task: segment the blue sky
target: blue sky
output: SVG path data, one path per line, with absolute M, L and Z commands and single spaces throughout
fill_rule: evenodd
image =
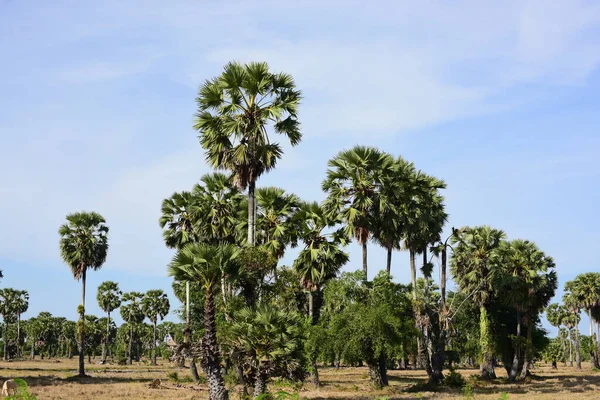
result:
M 192 124 L 197 87 L 205 79 L 216 76 L 227 61 L 268 61 L 273 69 L 292 73 L 305 96 L 299 112 L 305 138 L 297 148 L 288 148 L 277 170 L 260 179 L 259 185 L 278 185 L 308 200 L 322 200 L 320 187 L 329 157 L 356 144 L 374 145 L 415 162 L 418 168 L 445 179 L 449 226 L 488 224 L 505 230 L 510 238 L 529 238 L 555 258 L 561 284 L 582 272 L 598 270 L 596 250 L 600 232 L 596 208 L 600 202 L 599 167 L 600 123 L 600 3 L 588 1 L 467 1 L 371 2 L 367 8 L 364 1 L 153 1 L 108 2 L 0 0 L 0 221 L 0 266 L 5 276 L 0 285 L 30 290 L 31 306 L 25 318 L 44 310 L 74 319 L 81 289 L 59 257 L 57 229 L 68 212 L 91 209 L 104 214 L 111 228 L 109 258 L 103 269 L 89 275 L 88 311 L 99 314 L 95 301 L 96 286 L 104 280 L 118 280 L 123 290 L 171 289 L 165 270 L 173 252 L 164 247 L 158 222 L 161 200 L 177 190 L 189 189 L 207 169 Z M 407 253 L 394 254 L 393 274 L 398 281 L 409 282 Z M 372 244 L 369 259 L 371 273 L 384 267 L 385 252 Z M 349 271 L 360 267 L 359 245 L 351 244 Z

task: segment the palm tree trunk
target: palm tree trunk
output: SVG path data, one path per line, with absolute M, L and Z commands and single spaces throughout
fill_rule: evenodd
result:
M 367 255 L 367 241 L 365 240 L 362 244 L 362 262 L 364 277 L 365 281 L 368 281 L 368 276 Z
M 190 362 L 190 371 L 193 379 L 196 384 L 197 384 L 200 382 L 200 378 L 198 372 L 196 364 L 196 358 L 192 356 Z
M 108 350 L 108 346 L 110 327 L 110 312 L 107 312 L 107 316 L 106 335 L 105 340 L 104 340 L 102 353 L 101 364 L 105 364 L 106 362 Z
M 248 184 L 248 236 L 247 240 L 249 246 L 255 246 L 255 237 L 256 209 L 255 202 L 256 204 L 255 191 L 255 181 L 251 180 Z
M 518 374 L 518 369 L 520 361 L 520 350 L 521 346 L 520 342 L 521 330 L 521 319 L 519 311 L 517 311 L 517 332 L 515 342 L 515 351 L 511 368 L 509 375 L 509 382 L 515 382 Z
M 34 360 L 35 354 L 35 338 L 33 338 L 31 344 L 30 355 L 30 359 L 33 360 Z
M 311 375 L 313 386 L 316 388 L 320 387 L 320 380 L 318 370 L 318 368 L 315 357 L 312 357 L 311 362 Z
M 416 269 L 416 263 L 414 250 L 410 249 L 409 251 L 410 259 L 410 266 L 411 280 L 413 291 L 412 290 L 413 298 L 413 302 L 417 303 L 416 302 L 417 298 L 417 290 Z
M 157 320 L 154 321 L 153 338 L 153 352 L 152 365 L 156 366 L 157 365 L 156 358 L 157 360 L 156 349 L 156 336 L 157 324 Z
M 86 280 L 86 269 L 84 269 L 82 275 L 82 309 L 80 315 L 80 325 L 79 344 L 78 342 L 79 350 L 79 371 L 78 375 L 81 377 L 85 377 L 85 370 L 84 361 L 85 363 L 84 354 L 85 330 L 85 302 Z
M 578 369 L 582 369 L 581 362 L 581 353 L 580 338 L 579 331 L 578 327 L 576 327 L 575 336 L 575 340 L 576 340 L 575 344 L 576 356 L 576 368 Z
M 441 277 L 440 286 L 441 294 L 442 310 L 445 311 L 446 294 L 447 278 L 447 252 L 446 245 L 444 245 L 441 252 Z
M 130 326 L 130 334 L 128 346 L 128 359 L 127 361 L 128 365 L 132 365 L 132 354 L 133 348 L 132 350 L 133 340 L 133 323 L 131 322 L 129 322 Z
M 20 313 L 17 313 L 17 357 L 20 358 L 21 356 L 21 350 L 20 331 Z
M 423 349 L 421 330 L 420 326 L 418 322 L 419 318 L 419 309 L 417 303 L 417 289 L 416 270 L 416 266 L 415 253 L 413 249 L 409 249 L 410 265 L 411 280 L 412 284 L 413 310 L 415 318 L 416 327 L 419 334 L 417 334 L 417 345 L 416 368 L 423 368 L 424 366 L 423 361 L 421 356 Z
M 309 289 L 307 293 L 308 295 L 308 311 L 310 323 L 313 324 L 314 322 L 314 300 L 313 295 L 311 290 Z
M 521 379 L 525 379 L 527 376 L 529 365 L 532 359 L 532 339 L 534 326 L 533 321 L 530 315 L 526 313 L 527 331 L 527 341 L 525 347 L 525 353 L 523 359 L 524 359 L 523 366 L 521 372 Z
M 254 395 L 254 399 L 256 399 L 260 397 L 266 393 L 268 376 L 264 370 L 261 366 L 259 366 L 257 375 L 256 376 L 255 380 Z
M 391 273 L 392 252 L 393 251 L 392 246 L 388 246 L 387 249 L 387 253 L 386 270 L 388 275 L 392 274 Z
M 568 335 L 569 341 L 569 366 L 572 367 L 573 367 L 573 343 L 572 332 L 573 331 L 569 330 L 569 337 Z
M 492 346 L 489 328 L 489 320 L 485 306 L 480 306 L 480 338 L 481 356 L 480 375 L 482 379 L 490 380 L 491 379 L 496 379 L 493 363 L 493 359 Z
M 8 360 L 7 348 L 8 334 L 8 324 L 6 321 L 6 317 L 3 318 L 5 318 L 4 325 L 3 343 L 4 349 L 3 360 L 6 361 Z
M 202 343 L 203 356 L 202 361 L 202 365 L 207 377 L 209 388 L 210 400 L 228 400 L 229 398 L 220 369 L 220 353 L 217 338 L 215 315 L 214 294 L 211 288 L 207 288 L 205 296 L 204 313 L 204 337 Z

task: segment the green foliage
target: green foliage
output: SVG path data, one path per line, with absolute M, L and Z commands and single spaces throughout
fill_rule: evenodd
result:
M 466 385 L 466 381 L 462 375 L 454 369 L 452 369 L 454 368 L 450 369 L 449 373 L 445 375 L 443 383 L 445 384 L 443 385 L 453 388 L 461 388 Z
M 26 381 L 20 378 L 15 378 L 14 381 L 17 386 L 17 394 L 6 397 L 6 399 L 15 400 L 37 400 L 37 396 L 29 393 L 29 389 Z
M 260 396 L 255 397 L 256 400 L 299 400 L 300 398 L 299 394 L 297 392 L 291 393 L 290 393 L 283 391 L 278 391 L 278 392 L 270 394 L 269 393 L 258 395 Z
M 462 393 L 465 400 L 472 400 L 474 397 L 474 389 L 472 384 L 470 383 L 466 383 L 462 388 Z
M 498 400 L 509 400 L 509 394 L 506 392 L 502 392 L 499 397 Z

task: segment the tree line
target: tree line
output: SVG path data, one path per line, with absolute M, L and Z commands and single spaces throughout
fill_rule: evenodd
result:
M 187 360 L 194 377 L 198 378 L 197 361 L 206 375 L 211 399 L 229 399 L 225 378 L 240 383 L 246 395 L 260 396 L 266 393 L 271 376 L 303 382 L 309 375 L 315 387 L 320 385 L 318 370 L 323 365 L 366 365 L 374 387 L 386 386 L 388 368 L 425 368 L 431 385 L 443 384 L 445 367 L 459 364 L 479 366 L 481 379 L 495 379 L 495 368 L 502 364 L 512 382 L 530 374 L 535 361 L 552 355 L 557 346 L 540 326 L 541 315 L 556 292 L 557 279 L 554 261 L 529 239 L 508 239 L 504 231 L 484 225 L 452 228 L 447 236 L 442 235 L 448 218 L 443 195 L 445 181 L 419 170 L 412 162 L 372 146 L 359 146 L 341 151 L 329 160 L 321 187 L 326 199 L 321 202 L 306 201 L 278 187 L 257 187 L 258 178 L 274 169 L 284 153 L 278 137 L 295 147 L 303 139 L 297 114 L 302 95 L 289 73 L 272 73 L 266 63 L 230 63 L 220 76 L 208 80 L 199 88 L 194 126 L 209 165 L 217 171 L 205 175 L 188 191 L 177 192 L 163 201 L 160 220 L 165 245 L 176 252 L 167 268 L 176 296 L 184 302 L 182 333 L 175 355 L 182 365 Z M 82 302 L 76 327 L 81 376 L 85 373 L 83 355 L 88 331 L 84 307 L 86 272 L 102 267 L 108 251 L 108 228 L 102 215 L 95 213 L 74 213 L 59 230 L 61 254 L 77 280 L 82 280 Z M 581 309 L 595 317 L 600 298 L 588 295 L 591 286 L 568 282 L 564 306 L 551 306 L 557 315 L 555 324 L 566 328 L 578 355 L 583 336 L 576 329 Z M 128 355 L 132 354 L 133 324 L 139 324 L 145 298 L 137 292 L 122 296 L 121 313 L 129 325 Z M 408 251 L 411 281 L 405 285 L 392 280 L 393 253 L 398 250 Z M 372 243 L 387 250 L 386 266 L 369 281 L 368 250 Z M 362 247 L 361 268 L 355 272 L 340 272 L 351 260 L 345 248 L 353 240 Z M 299 250 L 290 266 L 280 262 L 291 247 Z M 597 338 L 590 329 L 591 354 L 598 363 Z M 161 314 L 154 305 L 152 319 L 155 335 Z M 446 289 L 449 276 L 457 285 L 456 292 Z M 594 291 L 600 294 L 600 282 L 593 280 Z M 563 334 L 559 349 L 568 348 Z M 439 269 L 439 279 L 433 279 L 436 265 Z

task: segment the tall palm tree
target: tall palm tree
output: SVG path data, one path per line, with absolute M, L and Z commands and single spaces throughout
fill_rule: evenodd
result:
M 120 310 L 121 317 L 128 323 L 130 330 L 128 348 L 128 364 L 131 365 L 133 356 L 133 343 L 134 329 L 137 325 L 142 323 L 144 319 L 144 314 L 142 310 L 142 302 L 145 294 L 138 292 L 128 292 L 123 294 L 122 299 L 123 304 L 121 305 Z
M 574 280 L 566 282 L 565 287 L 565 291 L 569 293 L 572 297 L 572 301 L 574 301 L 578 308 L 585 310 L 589 317 L 589 333 L 592 340 L 595 345 L 595 349 L 598 347 L 597 338 L 595 338 L 593 327 L 594 315 L 594 309 L 600 305 L 600 273 L 592 272 L 580 274 Z M 596 368 L 600 367 L 598 357 L 597 350 L 595 350 L 594 354 L 593 366 Z
M 357 146 L 349 150 L 342 151 L 329 161 L 326 177 L 322 184 L 323 191 L 327 193 L 327 198 L 323 204 L 327 213 L 342 220 L 345 225 L 348 236 L 354 237 L 362 247 L 362 263 L 365 279 L 368 279 L 367 247 L 368 241 L 374 229 L 375 216 L 374 209 L 386 209 L 385 201 L 389 198 L 381 195 L 382 186 L 393 174 L 395 170 L 395 162 L 392 156 L 373 147 Z
M 472 296 L 479 306 L 480 310 L 480 345 L 481 357 L 480 374 L 483 379 L 496 379 L 493 363 L 493 347 L 489 325 L 490 323 L 488 313 L 489 301 L 494 291 L 494 275 L 497 271 L 491 261 L 499 245 L 506 237 L 505 232 L 487 226 L 464 227 L 460 236 L 451 238 L 454 246 L 454 253 L 450 264 L 453 277 L 465 295 Z
M 510 242 L 501 242 L 497 249 L 496 253 L 492 258 L 495 268 L 502 271 L 496 275 L 496 284 L 505 294 L 503 300 L 516 309 L 517 325 L 515 354 L 512 367 L 508 377 L 510 381 L 515 382 L 521 365 L 521 375 L 524 379 L 527 372 L 528 364 L 531 360 L 532 336 L 534 328 L 533 317 L 546 306 L 554 295 L 557 285 L 557 280 L 554 261 L 543 253 L 533 242 L 518 239 Z M 521 334 L 521 324 L 524 320 L 527 326 L 527 340 L 523 354 L 519 341 Z
M 567 354 L 565 341 L 566 337 L 566 333 L 571 331 L 566 331 L 563 327 L 565 324 L 565 318 L 568 314 L 568 311 L 565 306 L 557 303 L 553 303 L 548 306 L 545 311 L 548 322 L 553 326 L 559 329 L 559 336 L 561 340 L 561 344 L 563 355 Z M 573 361 L 572 342 L 569 338 L 569 356 L 570 366 L 573 367 Z M 563 356 L 563 361 L 566 367 L 566 362 Z
M 217 338 L 214 297 L 214 291 L 223 275 L 228 276 L 230 271 L 238 268 L 237 263 L 238 250 L 232 245 L 213 246 L 204 244 L 190 244 L 179 250 L 169 265 L 168 274 L 179 281 L 198 283 L 204 290 L 204 336 L 202 342 L 202 366 L 208 377 L 210 396 L 211 400 L 225 400 L 229 398 L 220 369 L 220 353 Z
M 106 260 L 108 249 L 108 233 L 109 229 L 104 218 L 96 212 L 77 212 L 66 216 L 67 222 L 59 228 L 61 257 L 70 268 L 75 279 L 82 282 L 82 302 L 78 312 L 80 316 L 79 333 L 79 377 L 85 377 L 84 356 L 85 331 L 84 327 L 86 274 L 88 269 L 96 270 L 100 269 Z
M 4 322 L 3 333 L 4 355 L 3 357 L 4 361 L 8 361 L 8 330 L 9 323 L 14 323 L 17 312 L 16 313 L 16 308 L 18 299 L 20 292 L 17 290 L 10 288 L 0 289 L 0 314 L 2 317 Z
M 121 300 L 122 293 L 117 283 L 112 281 L 105 281 L 98 287 L 97 298 L 98 304 L 103 311 L 107 313 L 106 336 L 103 345 L 101 364 L 105 364 L 107 356 L 110 337 L 110 323 L 111 321 L 110 314 L 121 305 L 122 299 Z
M 156 341 L 157 325 L 158 319 L 163 319 L 168 313 L 170 309 L 170 304 L 167 295 L 161 290 L 149 290 L 145 295 L 142 301 L 142 309 L 144 314 L 153 324 L 153 339 L 152 348 L 153 350 L 152 365 L 156 365 Z
M 563 322 L 569 331 L 569 334 L 571 341 L 575 340 L 576 362 L 576 368 L 581 370 L 581 362 L 579 325 L 581 317 L 580 316 L 581 309 L 577 298 L 565 288 L 565 293 L 563 296 L 563 303 L 568 312 L 568 314 L 564 316 Z M 575 337 L 573 339 L 573 329 Z
M 269 130 L 287 138 L 293 147 L 300 142 L 302 136 L 297 118 L 297 110 L 301 97 L 301 92 L 296 89 L 292 76 L 288 74 L 270 72 L 267 62 L 254 62 L 243 65 L 236 62 L 230 62 L 225 66 L 222 75 L 207 81 L 200 87 L 196 101 L 198 107 L 194 127 L 199 132 L 200 143 L 206 151 L 206 159 L 212 167 L 231 171 L 238 186 L 243 190 L 248 189 L 248 232 L 247 243 L 252 246 L 255 244 L 255 224 L 256 218 L 255 188 L 257 179 L 264 173 L 273 170 L 284 152 L 278 142 L 273 142 L 269 135 Z
M 27 311 L 29 306 L 29 293 L 25 290 L 18 291 L 15 301 L 15 310 L 17 318 L 17 354 L 20 358 L 21 354 L 21 323 L 20 325 L 21 319 L 21 315 Z

